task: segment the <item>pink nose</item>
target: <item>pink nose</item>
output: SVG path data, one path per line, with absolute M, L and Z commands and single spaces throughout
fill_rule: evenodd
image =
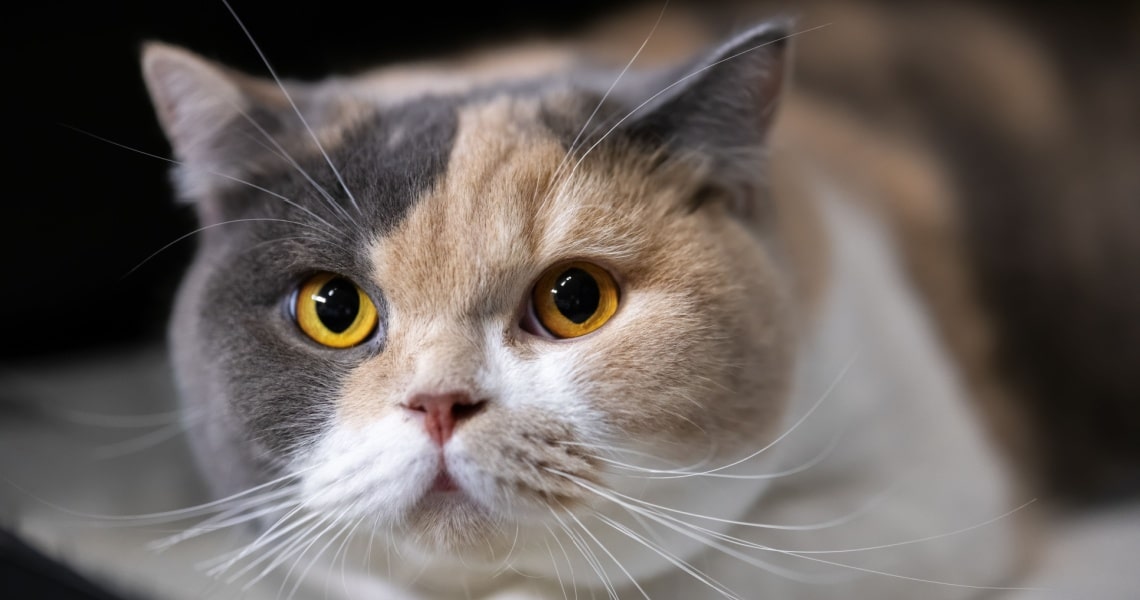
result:
M 422 412 L 424 427 L 428 434 L 440 448 L 450 439 L 458 423 L 469 418 L 481 410 L 486 401 L 472 399 L 466 392 L 452 392 L 440 394 L 415 394 L 405 403 L 405 407 L 411 411 Z

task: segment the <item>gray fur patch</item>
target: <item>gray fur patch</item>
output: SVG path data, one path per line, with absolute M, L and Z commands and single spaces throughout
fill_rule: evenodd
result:
M 338 273 L 355 281 L 374 300 L 383 320 L 386 313 L 383 290 L 374 281 L 366 252 L 370 241 L 397 226 L 414 204 L 445 173 L 457 125 L 456 105 L 448 99 L 428 99 L 384 110 L 354 126 L 328 154 L 356 203 L 355 207 L 322 155 L 314 148 L 293 158 L 332 199 L 333 203 L 286 161 L 248 177 L 250 182 L 289 199 L 293 203 L 246 186 L 228 186 L 221 196 L 211 199 L 222 220 L 231 221 L 203 232 L 203 241 L 194 269 L 200 277 L 190 277 L 181 292 L 181 303 L 193 307 L 179 313 L 171 334 L 177 344 L 189 344 L 199 349 L 198 364 L 182 364 L 181 378 L 208 378 L 220 383 L 229 406 L 215 408 L 232 413 L 242 424 L 230 431 L 258 449 L 248 455 L 285 457 L 326 428 L 344 373 L 384 346 L 383 325 L 375 340 L 348 350 L 333 350 L 319 346 L 298 330 L 289 315 L 286 298 L 304 277 L 323 270 Z M 188 403 L 209 404 L 208 398 L 187 398 Z

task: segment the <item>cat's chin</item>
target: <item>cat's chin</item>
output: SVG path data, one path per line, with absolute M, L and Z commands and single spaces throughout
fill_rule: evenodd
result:
M 455 556 L 469 559 L 495 561 L 498 546 L 506 546 L 502 550 L 506 552 L 516 531 L 515 524 L 494 515 L 471 498 L 467 493 L 455 488 L 437 489 L 430 491 L 409 511 L 400 532 L 406 537 L 405 541 L 426 554 L 437 556 Z

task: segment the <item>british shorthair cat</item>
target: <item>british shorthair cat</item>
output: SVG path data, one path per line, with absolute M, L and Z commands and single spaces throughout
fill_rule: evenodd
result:
M 166 44 L 148 44 L 141 59 L 147 85 L 177 161 L 175 186 L 202 221 L 198 252 L 179 292 L 169 338 L 183 405 L 206 418 L 187 423 L 198 465 L 227 510 L 200 530 L 252 524 L 244 540 L 213 564 L 215 575 L 238 586 L 277 576 L 288 591 L 317 576 L 354 598 L 975 598 L 1015 584 L 1022 553 L 1017 518 L 1002 518 L 1026 502 L 977 413 L 969 372 L 943 338 L 939 313 L 913 283 L 905 246 L 924 235 L 905 227 L 941 210 L 949 189 L 928 151 L 882 134 L 865 135 L 839 112 L 795 91 L 791 53 L 801 26 L 776 18 L 714 43 L 666 36 L 656 50 L 634 51 L 608 63 L 576 46 L 540 45 L 305 82 L 248 76 Z

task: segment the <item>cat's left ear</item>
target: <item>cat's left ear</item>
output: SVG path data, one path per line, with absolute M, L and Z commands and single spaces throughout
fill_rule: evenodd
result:
M 201 57 L 185 49 L 157 42 L 149 42 L 143 48 L 141 59 L 143 75 L 160 123 L 180 164 L 172 171 L 181 199 L 198 204 L 204 222 L 216 218 L 214 192 L 233 183 L 234 179 L 243 175 L 245 167 L 267 156 L 272 156 L 271 147 L 287 135 L 293 117 L 291 104 L 282 87 L 273 81 L 245 74 Z M 312 103 L 304 89 L 292 83 L 289 94 L 303 109 Z
M 754 181 L 763 157 L 766 140 L 774 118 L 786 77 L 787 42 L 792 24 L 792 19 L 779 19 L 766 22 L 738 35 L 695 61 L 656 79 L 649 100 L 633 114 L 627 130 L 636 137 L 648 140 L 655 145 L 664 145 L 675 151 L 699 155 L 713 166 L 712 176 L 728 184 Z

